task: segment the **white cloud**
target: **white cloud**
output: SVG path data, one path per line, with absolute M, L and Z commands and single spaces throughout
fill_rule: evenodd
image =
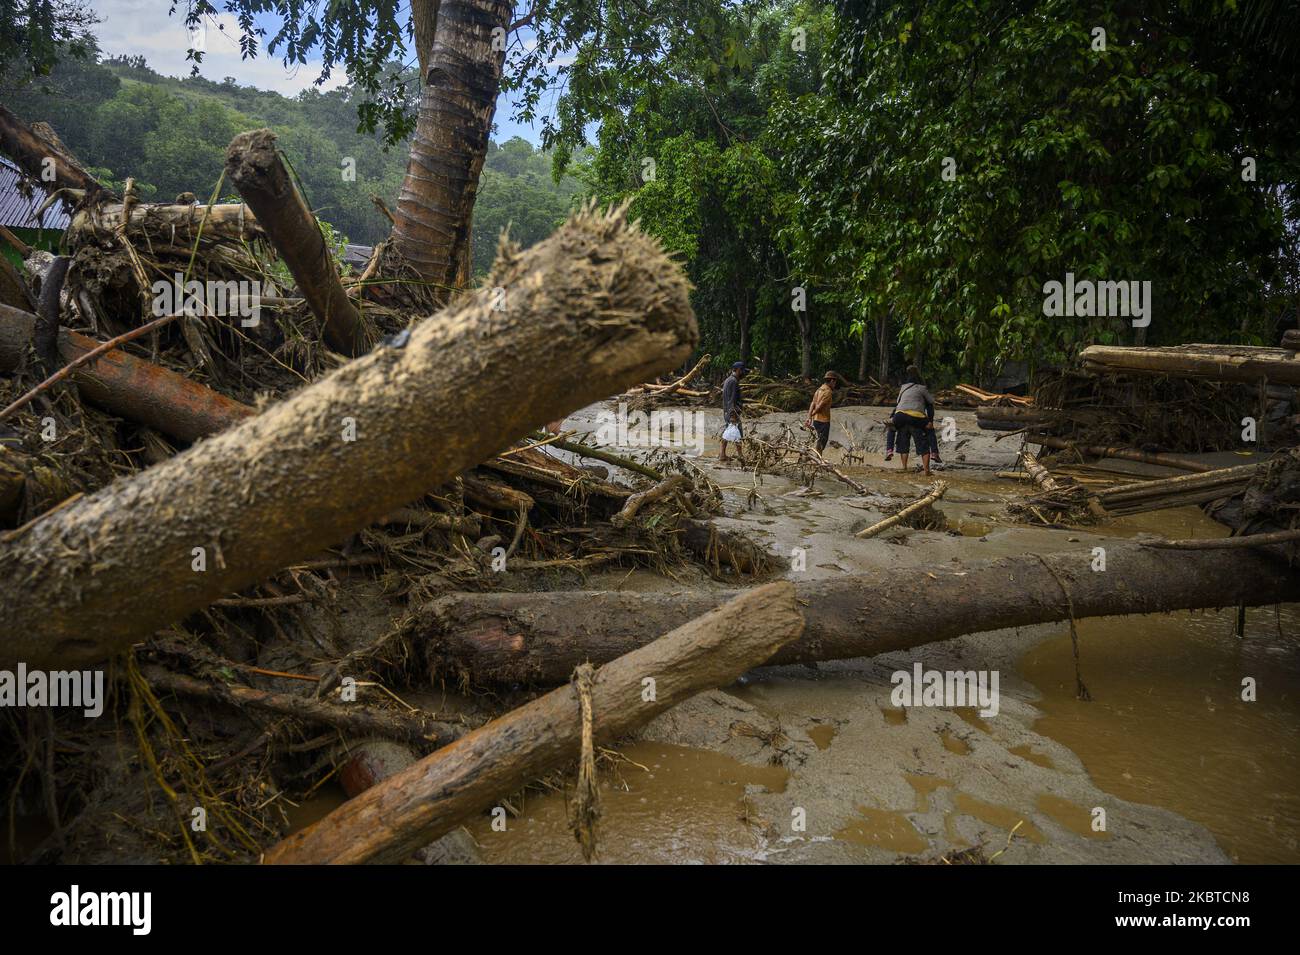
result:
M 103 21 L 94 29 L 104 55 L 143 55 L 152 69 L 163 75 L 182 77 L 190 76 L 191 64 L 185 56 L 192 43 L 184 24 L 183 7 L 169 16 L 167 0 L 95 0 L 94 8 Z M 310 60 L 302 66 L 287 70 L 278 56 L 268 56 L 263 47 L 256 58 L 242 59 L 238 43 L 239 29 L 234 16 L 224 14 L 206 22 L 203 39 L 204 53 L 200 74 L 216 82 L 230 75 L 242 85 L 249 85 L 291 96 L 314 85 L 320 73 L 320 60 Z M 344 72 L 336 69 L 322 89 L 334 89 L 346 83 Z

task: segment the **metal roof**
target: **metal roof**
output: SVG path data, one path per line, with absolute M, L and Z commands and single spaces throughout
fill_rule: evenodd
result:
M 47 197 L 40 188 L 34 188 L 30 196 L 24 194 L 18 186 L 24 177 L 15 165 L 0 155 L 0 225 L 11 228 L 42 228 L 56 230 L 66 230 L 70 219 L 61 200 L 56 202 L 43 213 L 39 224 L 33 217 Z

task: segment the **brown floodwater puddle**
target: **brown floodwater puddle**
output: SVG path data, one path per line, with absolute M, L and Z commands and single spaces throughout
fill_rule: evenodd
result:
M 1082 676 L 1094 700 L 1086 704 L 1076 700 L 1070 640 L 1066 632 L 1026 652 L 1018 670 L 1043 693 L 1034 730 L 1074 750 L 1099 788 L 1127 800 L 1162 806 L 1206 826 L 1231 858 L 1244 863 L 1300 863 L 1300 605 L 1285 605 L 1279 617 L 1273 608 L 1248 609 L 1245 640 L 1232 635 L 1236 612 L 1181 612 L 1159 616 L 1091 619 L 1079 621 Z M 1256 702 L 1242 701 L 1244 678 L 1256 681 Z
M 964 793 L 958 792 L 954 800 L 955 814 L 972 816 L 987 824 L 1014 834 L 1015 839 L 1023 838 L 1041 845 L 1047 841 L 1043 834 L 1029 820 L 1025 815 L 1007 807 L 988 803 Z
M 858 817 L 843 828 L 834 833 L 834 838 L 860 845 L 906 854 L 922 853 L 929 848 L 929 843 L 912 825 L 903 813 L 861 806 L 857 806 Z
M 1009 753 L 1020 757 L 1045 768 L 1054 769 L 1055 765 L 1049 756 L 1035 752 L 1027 743 L 1007 749 Z
M 780 766 L 751 767 L 721 754 L 674 745 L 640 742 L 619 749 L 626 760 L 618 762 L 617 771 L 601 766 L 602 814 L 597 828 L 598 862 L 617 864 L 656 863 L 743 863 L 755 860 L 759 847 L 758 831 L 746 821 L 745 787 L 751 783 L 776 793 L 784 790 L 789 773 Z M 467 826 L 488 863 L 537 864 L 582 863 L 581 851 L 569 829 L 565 795 L 557 792 L 529 796 L 518 808 L 521 815 L 508 818 L 506 831 L 493 831 L 490 816 L 480 816 Z
M 1111 838 L 1111 834 L 1104 830 L 1093 830 L 1093 818 L 1090 810 L 1063 798 L 1048 793 L 1040 794 L 1036 802 L 1037 808 L 1064 828 L 1074 833 L 1085 837 L 1102 839 Z
M 951 780 L 932 776 L 927 776 L 911 773 L 905 773 L 904 777 L 916 792 L 916 812 L 924 813 L 929 811 L 929 796 L 943 787 L 951 787 L 953 784 Z
M 833 739 L 837 733 L 836 727 L 832 724 L 817 724 L 812 726 L 807 730 L 807 734 L 819 750 L 825 750 L 829 748 Z

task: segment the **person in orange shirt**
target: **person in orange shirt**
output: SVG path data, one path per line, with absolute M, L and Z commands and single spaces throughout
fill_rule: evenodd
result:
M 828 371 L 824 376 L 823 384 L 816 391 L 811 402 L 805 426 L 816 432 L 816 448 L 819 454 L 825 450 L 830 436 L 830 412 L 833 402 L 833 393 L 844 380 L 836 371 Z

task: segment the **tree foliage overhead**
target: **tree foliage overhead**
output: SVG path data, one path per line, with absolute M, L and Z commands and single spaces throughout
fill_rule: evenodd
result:
M 1251 335 L 1269 337 L 1279 307 L 1296 305 L 1294 240 L 1300 213 L 1296 203 L 1300 159 L 1296 70 L 1265 45 L 1245 44 L 1259 29 L 1234 3 L 1129 4 L 1059 0 L 1013 3 L 938 0 L 860 5 L 838 45 L 826 94 L 790 104 L 782 116 L 786 148 L 802 179 L 794 231 L 802 263 L 847 283 L 866 315 L 894 307 L 912 347 L 947 351 L 967 367 L 986 368 L 1005 358 L 1068 356 L 1080 342 L 1132 340 L 1127 321 L 1048 318 L 1043 313 L 1043 284 L 1072 272 L 1081 279 L 1152 281 L 1154 302 L 1150 341 L 1220 340 Z

